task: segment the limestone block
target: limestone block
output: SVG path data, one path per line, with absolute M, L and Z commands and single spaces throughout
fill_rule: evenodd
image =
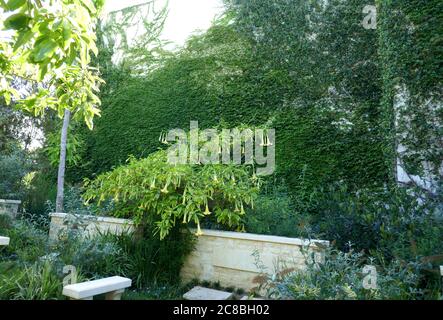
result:
M 197 286 L 192 289 L 183 295 L 183 298 L 187 300 L 228 300 L 232 298 L 233 297 L 233 293 L 217 290 Z
M 21 201 L 17 200 L 10 200 L 0 199 L 0 214 L 4 214 L 8 215 L 12 218 L 15 219 L 18 213 L 18 209 L 20 204 L 21 204 Z
M 270 274 L 287 269 L 296 270 L 303 269 L 306 263 L 301 248 L 321 255 L 322 249 L 329 245 L 328 241 L 313 240 L 311 241 L 300 239 L 243 233 L 208 230 L 203 230 L 203 235 L 199 237 L 194 252 L 188 256 L 181 271 L 183 281 L 189 281 L 196 278 L 213 282 L 218 282 L 225 287 L 235 287 L 249 290 L 257 288 L 260 276 L 262 272 Z
M 110 233 L 115 234 L 121 234 L 127 232 L 133 232 L 136 228 L 132 220 L 125 219 L 121 219 L 109 217 L 81 216 L 82 223 L 84 224 L 85 230 L 85 236 L 94 236 L 98 234 Z M 51 219 L 49 235 L 50 239 L 56 239 L 62 230 L 66 230 L 67 226 L 65 222 L 67 219 L 71 219 L 75 216 L 65 213 L 51 213 L 50 215 Z
M 0 246 L 5 246 L 9 245 L 10 239 L 9 237 L 4 237 L 0 236 Z

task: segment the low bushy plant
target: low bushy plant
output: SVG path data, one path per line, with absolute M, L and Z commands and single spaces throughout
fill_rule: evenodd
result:
M 364 190 L 354 193 L 342 185 L 341 187 L 328 189 L 317 193 L 315 209 L 309 212 L 309 227 L 310 233 L 304 236 L 312 238 L 321 238 L 333 241 L 338 248 L 344 251 L 350 250 L 349 243 L 357 251 L 363 250 L 368 253 L 380 255 L 389 260 L 395 258 L 407 260 L 412 260 L 419 256 L 443 254 L 443 219 L 438 215 L 439 201 L 433 200 L 423 200 L 418 193 L 404 188 L 393 188 L 389 190 Z
M 62 277 L 51 262 L 47 261 L 43 262 L 36 262 L 29 266 L 12 265 L 5 263 L 0 264 L 0 294 L 0 299 L 17 300 L 40 300 L 63 299 L 62 292 Z
M 282 185 L 278 185 L 277 187 L 271 187 L 260 194 L 254 202 L 254 207 L 246 209 L 246 214 L 244 218 L 245 224 L 245 230 L 250 233 L 264 234 L 271 235 L 291 237 L 298 237 L 304 234 L 301 229 L 303 228 L 305 216 L 296 212 L 292 201 L 286 188 Z
M 135 236 L 130 234 L 114 235 L 105 235 L 104 239 L 109 242 L 115 244 L 119 248 L 124 259 L 120 265 L 120 272 L 133 280 L 133 285 L 137 288 L 142 289 L 154 286 L 172 285 L 176 285 L 180 283 L 180 271 L 184 263 L 186 258 L 194 248 L 195 238 L 189 231 L 178 226 L 173 228 L 165 239 L 160 239 L 159 235 L 154 233 L 153 226 L 145 226 L 142 235 Z
M 0 250 L 0 260 L 16 260 L 25 263 L 32 263 L 47 252 L 48 238 L 48 234 L 44 231 L 36 227 L 33 223 L 26 220 L 20 220 L 12 221 L 5 216 L 0 215 L 0 227 L 0 234 L 10 238 L 10 244 Z
M 19 147 L 14 146 L 13 151 L 6 154 L 3 151 L 0 155 L 0 199 L 22 199 L 23 195 L 23 179 L 30 170 L 31 166 L 29 157 L 24 150 Z
M 267 275 L 261 278 L 261 287 L 269 297 L 279 299 L 322 300 L 358 300 L 391 299 L 397 300 L 404 299 L 424 299 L 424 292 L 420 287 L 421 276 L 419 271 L 426 266 L 418 262 L 405 263 L 395 259 L 386 266 L 376 265 L 373 260 L 367 257 L 362 253 L 351 250 L 346 253 L 329 247 L 325 252 L 325 259 L 320 263 L 306 253 L 306 269 L 297 271 L 287 270 L 281 270 L 274 275 Z M 376 267 L 376 279 L 372 280 L 376 287 L 365 287 L 364 279 L 367 275 L 363 269 L 366 264 Z

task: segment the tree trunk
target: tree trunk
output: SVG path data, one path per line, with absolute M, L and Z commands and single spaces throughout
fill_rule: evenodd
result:
M 66 161 L 67 143 L 68 128 L 69 126 L 71 112 L 67 109 L 65 109 L 64 116 L 63 125 L 61 133 L 60 154 L 60 158 L 58 172 L 57 187 L 56 208 L 56 212 L 63 212 L 64 190 L 64 181 Z

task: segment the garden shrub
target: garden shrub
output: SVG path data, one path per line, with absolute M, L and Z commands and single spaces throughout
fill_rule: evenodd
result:
M 16 260 L 25 263 L 32 263 L 45 254 L 48 246 L 48 237 L 47 232 L 36 227 L 33 223 L 26 220 L 19 220 L 7 223 L 2 222 L 0 226 L 0 232 L 2 235 L 10 238 L 10 244 L 2 249 L 0 252 L 0 258 L 4 260 L 9 259 Z M 0 220 L 6 221 L 4 217 L 0 215 Z
M 316 239 L 324 239 L 332 241 L 337 248 L 344 251 L 351 249 L 368 253 L 375 251 L 380 258 L 390 260 L 394 258 L 409 260 L 417 257 L 438 256 L 443 253 L 443 223 L 441 203 L 440 198 L 426 198 L 427 194 L 418 190 L 410 190 L 399 187 L 394 187 L 389 190 L 377 188 L 367 189 L 356 192 L 346 186 L 338 184 L 312 190 L 304 184 L 302 175 L 298 187 L 290 198 L 283 187 L 271 187 L 271 191 L 261 193 L 254 203 L 254 209 L 248 208 L 245 218 L 245 224 L 247 232 Z
M 352 251 L 346 253 L 328 247 L 325 252 L 324 262 L 318 263 L 306 253 L 307 265 L 305 270 L 297 271 L 283 270 L 272 276 L 268 275 L 261 278 L 261 286 L 269 297 L 281 299 L 320 300 L 362 300 L 385 299 L 401 300 L 406 299 L 421 299 L 425 296 L 420 286 L 420 270 L 425 266 L 418 262 L 412 262 L 406 263 L 396 260 L 385 266 L 375 265 L 373 261 L 362 254 Z M 362 272 L 365 265 L 376 266 L 377 274 L 376 289 L 364 289 L 363 281 L 366 274 Z M 438 297 L 438 291 L 434 291 L 430 297 L 434 298 Z
M 246 214 L 244 218 L 245 228 L 246 232 L 252 233 L 291 237 L 298 237 L 304 233 L 300 231 L 304 216 L 294 211 L 293 201 L 288 193 L 287 188 L 283 185 L 279 185 L 276 187 L 271 185 L 269 188 L 262 188 L 266 190 L 258 196 L 254 203 L 254 207 L 246 209 Z
M 252 172 L 253 168 L 243 165 L 227 165 L 217 164 L 205 165 L 171 164 L 167 162 L 167 151 L 160 150 L 141 160 L 131 159 L 126 166 L 121 166 L 108 173 L 104 173 L 92 181 L 86 181 L 86 190 L 84 196 L 87 201 L 97 200 L 99 206 L 102 201 L 113 199 L 116 204 L 116 208 L 113 214 L 118 217 L 130 217 L 138 224 L 145 222 L 154 225 L 160 234 L 160 239 L 164 238 L 177 223 L 189 224 L 191 222 L 197 226 L 197 235 L 201 232 L 200 221 L 211 214 L 216 217 L 218 223 L 241 228 L 245 207 L 252 204 L 258 192 L 261 180 Z
M 30 161 L 26 152 L 22 150 L 18 147 L 14 147 L 12 152 L 5 153 L 1 152 L 0 155 L 0 199 L 8 199 L 21 200 L 24 194 L 23 191 L 24 187 L 23 183 L 23 179 L 30 169 Z
M 125 257 L 120 247 L 116 244 L 99 237 L 90 238 L 77 234 L 69 233 L 69 235 L 58 240 L 51 248 L 51 252 L 62 265 L 73 265 L 82 276 L 89 279 L 97 279 L 111 276 L 120 275 L 125 262 Z
M 106 215 L 114 210 L 114 203 L 111 201 L 107 202 L 103 202 L 100 206 L 95 205 L 95 203 L 85 203 L 85 202 L 82 196 L 83 188 L 79 187 L 75 185 L 71 185 L 66 187 L 64 195 L 64 211 L 72 215 L 80 217 L 85 216 L 102 216 Z M 55 201 L 47 201 L 47 207 L 46 211 L 48 214 L 55 212 Z
M 133 285 L 139 289 L 151 288 L 152 286 L 173 285 L 178 285 L 180 282 L 180 272 L 187 257 L 194 248 L 195 238 L 188 230 L 184 229 L 180 226 L 175 226 L 164 239 L 160 239 L 159 234 L 154 233 L 154 227 L 148 225 L 144 228 L 142 237 L 129 234 L 125 234 L 117 236 L 109 235 L 105 235 L 104 239 L 112 243 L 118 247 L 123 258 L 120 266 L 121 274 L 125 275 L 133 280 Z
M 316 203 L 309 213 L 310 234 L 305 235 L 312 238 L 316 237 L 334 241 L 337 247 L 342 250 L 350 250 L 349 243 L 355 250 L 368 252 L 375 250 L 387 259 L 397 258 L 409 260 L 419 256 L 435 255 L 443 253 L 443 221 L 439 213 L 441 200 L 437 199 L 425 200 L 417 196 L 419 191 L 412 192 L 402 188 L 393 188 L 389 190 L 362 190 L 356 194 L 343 186 L 326 189 L 316 193 Z

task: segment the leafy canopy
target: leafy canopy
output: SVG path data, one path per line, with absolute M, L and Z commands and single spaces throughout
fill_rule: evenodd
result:
M 99 108 L 100 100 L 96 94 L 99 90 L 99 83 L 102 82 L 95 69 L 89 67 L 91 50 L 97 56 L 96 37 L 94 31 L 96 17 L 99 9 L 103 6 L 103 1 L 81 0 L 0 0 L 0 16 L 2 23 L 2 29 L 7 32 L 7 36 L 0 41 L 0 95 L 4 97 L 8 105 L 13 97 L 18 101 L 19 108 L 29 111 L 37 115 L 42 115 L 47 107 L 56 110 L 61 118 L 65 109 L 69 109 L 78 117 L 83 117 L 87 124 L 91 129 L 93 117 L 99 114 Z M 38 89 L 33 93 L 23 98 L 19 92 L 12 87 L 11 83 L 17 77 L 39 84 Z

